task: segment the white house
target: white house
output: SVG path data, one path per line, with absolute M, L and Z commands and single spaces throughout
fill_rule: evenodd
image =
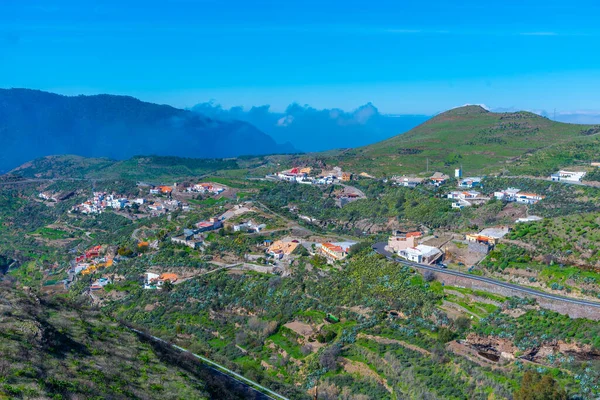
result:
M 500 200 L 503 200 L 511 202 L 512 201 L 516 201 L 516 196 L 520 191 L 520 189 L 514 188 L 509 188 L 503 191 L 498 191 L 494 193 L 494 197 L 495 197 Z
M 538 221 L 543 219 L 542 217 L 531 215 L 533 216 L 530 216 L 522 218 L 519 218 L 514 222 L 518 223 L 522 223 L 533 222 Z
M 158 280 L 160 276 L 159 274 L 148 272 L 146 272 L 145 275 L 144 284 L 144 288 L 147 289 L 155 289 L 157 288 L 156 283 Z
M 449 193 L 447 196 L 450 199 L 463 199 L 461 200 L 473 199 L 477 198 L 481 196 L 481 193 L 476 191 L 454 191 Z
M 234 232 L 244 231 L 245 232 L 253 233 L 257 233 L 261 231 L 265 228 L 266 228 L 266 224 L 261 224 L 257 225 L 251 220 L 244 223 L 238 225 L 234 225 L 233 228 Z
M 398 253 L 399 256 L 409 261 L 426 264 L 430 264 L 438 259 L 442 256 L 442 251 L 438 248 L 421 244 L 417 246 L 401 250 Z
M 532 193 L 525 193 L 521 192 L 516 195 L 516 202 L 526 204 L 534 204 L 543 199 L 543 196 Z
M 582 171 L 575 172 L 573 171 L 567 171 L 561 170 L 556 173 L 551 175 L 550 177 L 552 181 L 576 182 L 581 182 L 582 178 L 586 175 L 586 172 Z
M 422 178 L 403 176 L 392 176 L 392 181 L 396 184 L 401 186 L 413 188 L 417 186 L 422 183 L 424 179 Z
M 459 183 L 459 187 L 464 188 L 469 188 L 477 187 L 481 186 L 482 177 L 468 177 L 468 178 L 461 179 Z

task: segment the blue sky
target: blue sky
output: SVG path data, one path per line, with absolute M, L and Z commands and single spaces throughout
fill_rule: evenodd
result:
M 467 103 L 480 103 L 492 108 L 510 108 L 564 112 L 600 110 L 600 2 L 566 1 L 418 1 L 216 1 L 209 0 L 141 1 L 60 1 L 0 0 L 0 87 L 26 87 L 72 94 L 112 93 L 133 95 L 145 100 L 185 107 L 213 99 L 225 106 L 270 104 L 274 110 L 283 110 L 291 101 L 323 108 L 338 107 L 349 110 L 370 101 L 385 113 L 433 113 Z

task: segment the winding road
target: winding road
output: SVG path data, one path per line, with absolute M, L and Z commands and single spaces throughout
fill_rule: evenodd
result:
M 517 285 L 489 278 L 460 272 L 455 270 L 443 269 L 436 267 L 404 260 L 396 257 L 391 253 L 385 249 L 386 243 L 380 242 L 373 245 L 373 250 L 384 256 L 389 260 L 411 267 L 435 272 L 467 278 L 483 282 L 500 287 L 521 292 L 527 294 L 545 298 L 556 301 L 565 302 L 578 305 L 596 308 L 600 313 L 600 302 L 596 302 L 585 300 L 581 300 L 563 296 L 556 295 Z

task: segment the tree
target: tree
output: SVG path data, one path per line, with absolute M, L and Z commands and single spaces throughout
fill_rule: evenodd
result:
M 435 280 L 436 278 L 435 273 L 427 270 L 427 271 L 424 272 L 423 277 L 426 283 L 427 282 L 431 282 Z
M 165 280 L 165 281 L 162 286 L 162 289 L 167 292 L 171 292 L 174 287 L 173 283 L 169 280 Z
M 549 375 L 545 375 L 542 377 L 538 372 L 526 371 L 522 379 L 520 388 L 514 394 L 514 400 L 567 400 L 567 395 L 564 389 L 560 387 L 558 383 Z
M 119 256 L 131 257 L 134 253 L 130 248 L 124 247 L 120 247 L 117 252 Z
M 454 339 L 455 335 L 450 329 L 443 327 L 438 329 L 438 341 L 442 343 L 446 343 Z
M 471 324 L 471 320 L 468 317 L 464 316 L 459 316 L 453 323 L 454 327 L 459 331 L 465 331 L 469 328 Z
M 334 344 L 323 351 L 320 356 L 319 361 L 322 367 L 331 370 L 337 370 L 337 358 L 340 353 L 340 347 L 338 344 Z

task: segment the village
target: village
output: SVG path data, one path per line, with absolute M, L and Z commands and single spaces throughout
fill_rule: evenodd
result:
M 217 196 L 223 193 L 228 188 L 213 183 L 179 184 L 175 183 L 171 186 L 163 185 L 137 184 L 141 187 L 148 187 L 147 195 L 137 196 L 131 196 L 103 191 L 94 191 L 91 197 L 85 201 L 72 207 L 71 213 L 94 215 L 100 214 L 109 209 L 116 212 L 127 211 L 137 218 L 152 217 L 163 215 L 175 210 L 189 211 L 191 207 L 188 200 L 197 195 Z M 64 193 L 40 192 L 37 196 L 44 201 L 51 202 L 63 201 L 75 195 L 74 191 Z
M 276 227 L 268 222 L 269 213 L 251 201 L 226 202 L 220 212 L 173 231 L 166 238 L 170 245 L 188 249 L 200 255 L 221 235 L 245 235 L 265 239 L 254 244 L 248 253 L 222 260 L 209 255 L 208 262 L 215 268 L 227 268 L 231 270 L 249 270 L 285 276 L 292 273 L 294 262 L 301 256 L 313 257 L 315 267 L 339 268 L 359 240 L 342 237 L 290 234 L 291 220 Z M 434 234 L 426 227 L 412 231 L 394 230 L 388 237 L 383 250 L 405 261 L 442 268 L 454 268 L 476 273 L 480 263 L 512 229 L 508 224 L 465 233 L 445 232 Z M 109 211 L 119 213 L 133 211 L 138 218 L 169 216 L 175 211 L 183 213 L 200 208 L 193 204 L 196 198 L 222 198 L 232 191 L 227 186 L 210 182 L 177 182 L 170 185 L 137 184 L 146 195 L 129 196 L 95 190 L 92 197 L 72 208 L 71 213 L 94 216 Z M 388 179 L 383 179 L 383 183 L 414 189 L 423 184 L 438 188 L 447 188 L 455 183 L 457 189 L 444 192 L 450 207 L 458 212 L 468 207 L 481 206 L 493 200 L 530 206 L 544 200 L 545 196 L 512 187 L 483 194 L 484 177 L 475 176 L 463 177 L 462 169 L 457 168 L 453 177 L 437 171 L 427 177 L 396 175 Z M 79 276 L 93 275 L 95 279 L 89 283 L 89 291 L 97 301 L 101 301 L 103 289 L 121 279 L 118 275 L 102 273 L 106 269 L 132 257 L 159 251 L 165 244 L 159 240 L 140 237 L 132 254 L 123 253 L 118 246 L 109 244 L 93 246 L 74 258 L 65 283 L 66 288 Z M 352 183 L 358 179 L 375 179 L 344 171 L 339 166 L 317 172 L 311 167 L 295 167 L 264 178 L 287 183 L 334 187 L 333 194 L 339 208 L 354 201 L 366 198 L 365 194 Z M 160 289 L 181 283 L 196 275 L 187 273 L 182 275 L 167 265 L 153 265 L 140 277 L 139 286 L 148 289 Z M 580 182 L 586 173 L 560 171 L 549 179 L 566 183 Z M 58 194 L 41 192 L 38 197 L 45 201 L 59 201 L 57 197 L 70 197 L 74 193 Z M 543 218 L 535 215 L 524 215 L 514 219 L 513 224 L 534 222 Z M 300 220 L 314 225 L 314 217 L 300 214 L 292 205 L 288 210 Z

